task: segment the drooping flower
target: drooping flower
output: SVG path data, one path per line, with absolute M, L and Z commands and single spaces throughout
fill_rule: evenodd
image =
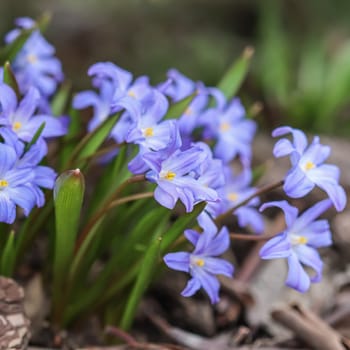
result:
M 11 63 L 12 68 L 14 72 L 19 85 L 20 89 L 23 94 L 27 92 L 31 87 L 35 87 L 39 90 L 41 95 L 48 97 L 54 93 L 58 85 L 63 79 L 63 74 L 60 61 L 54 56 L 55 50 L 53 46 L 47 42 L 38 29 L 35 29 Z M 6 43 L 9 43 L 16 39 L 20 34 L 22 29 L 28 29 L 33 28 L 37 25 L 32 19 L 25 17 L 21 18 L 17 18 L 15 22 L 18 27 L 7 34 L 5 39 Z
M 261 259 L 271 259 L 286 258 L 288 263 L 288 275 L 286 281 L 286 285 L 301 292 L 306 292 L 309 288 L 311 283 L 320 281 L 322 277 L 322 270 L 323 264 L 318 252 L 317 248 L 328 246 L 332 244 L 331 234 L 327 220 L 315 220 L 324 212 L 331 207 L 332 203 L 328 198 L 316 204 L 307 210 L 298 218 L 298 209 L 290 205 L 285 201 L 270 202 L 263 205 L 260 210 L 270 207 L 278 207 L 282 209 L 285 215 L 286 226 L 285 230 L 268 241 L 261 249 L 260 253 Z M 315 273 L 312 277 L 305 271 L 304 266 L 310 267 Z
M 34 88 L 30 88 L 22 100 L 18 103 L 16 95 L 12 88 L 6 84 L 0 83 L 0 103 L 1 107 L 0 116 L 0 124 L 7 127 L 17 134 L 18 138 L 29 143 L 37 131 L 44 122 L 45 125 L 40 137 L 46 138 L 60 136 L 66 133 L 67 129 L 62 119 L 47 115 L 36 115 L 35 111 L 38 105 L 40 97 L 39 92 Z
M 315 137 L 312 142 L 308 147 L 307 139 L 305 135 L 302 131 L 288 127 L 279 127 L 273 131 L 273 137 L 280 136 L 291 133 L 293 137 L 293 141 L 283 138 L 278 141 L 275 146 L 273 152 L 275 157 L 290 156 L 292 167 L 288 172 L 285 178 L 284 189 L 287 195 L 293 198 L 300 198 L 311 192 L 316 185 L 326 192 L 333 203 L 337 211 L 342 211 L 345 207 L 347 201 L 345 191 L 339 184 L 340 171 L 337 166 L 323 163 L 329 156 L 332 149 L 328 146 L 320 144 L 319 137 Z
M 220 283 L 215 275 L 223 275 L 228 277 L 232 277 L 234 269 L 231 263 L 221 258 L 216 257 L 225 252 L 229 247 L 230 243 L 229 232 L 225 226 L 218 233 L 216 225 L 208 217 L 202 217 L 199 221 L 204 231 L 202 233 L 192 230 L 186 230 L 184 234 L 187 239 L 194 247 L 193 253 L 183 252 L 170 253 L 164 256 L 164 261 L 168 267 L 172 269 L 189 273 L 192 277 L 188 282 L 181 294 L 186 297 L 194 295 L 201 287 L 205 290 L 213 304 L 219 302 L 219 293 Z

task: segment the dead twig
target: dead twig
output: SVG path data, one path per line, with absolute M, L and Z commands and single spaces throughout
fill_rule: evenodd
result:
M 315 314 L 311 311 L 304 308 L 299 305 L 293 305 L 291 306 L 283 307 L 273 310 L 272 315 L 273 319 L 294 332 L 295 336 L 312 348 L 318 350 L 343 350 L 347 349 L 342 341 L 341 335 L 338 333 Z

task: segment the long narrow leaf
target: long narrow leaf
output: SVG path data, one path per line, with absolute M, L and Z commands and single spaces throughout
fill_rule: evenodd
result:
M 78 228 L 84 193 L 84 178 L 81 172 L 78 170 L 70 170 L 60 175 L 56 181 L 54 192 L 55 220 L 56 226 L 56 231 L 54 247 L 53 280 L 53 295 L 54 317 L 57 318 L 61 311 L 63 301 L 65 282 L 68 270 L 72 261 L 76 237 L 78 232 Z
M 243 81 L 247 74 L 254 51 L 252 47 L 247 47 L 244 51 L 240 58 L 234 62 L 225 74 L 218 84 L 217 87 L 223 92 L 227 99 L 229 99 L 235 96 Z

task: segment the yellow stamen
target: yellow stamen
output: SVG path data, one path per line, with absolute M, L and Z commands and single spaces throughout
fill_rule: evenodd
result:
M 293 235 L 291 240 L 292 244 L 297 245 L 304 245 L 308 243 L 308 238 L 304 236 L 294 235 Z
M 12 126 L 12 128 L 14 131 L 18 131 L 22 126 L 22 123 L 18 122 L 14 122 Z
M 33 54 L 29 54 L 27 57 L 27 60 L 28 62 L 33 64 L 33 63 L 37 62 L 37 56 Z
M 170 181 L 174 179 L 176 175 L 176 173 L 169 171 L 162 177 L 166 179 L 166 180 L 170 180 Z
M 127 95 L 133 98 L 136 98 L 136 95 L 134 91 L 129 90 L 127 94 L 129 94 Z
M 313 162 L 309 161 L 305 164 L 304 168 L 306 171 L 310 170 L 314 168 L 315 168 L 315 164 Z
M 7 180 L 1 179 L 0 182 L 0 187 L 7 187 L 9 185 Z
M 205 263 L 206 262 L 202 259 L 199 258 L 195 260 L 195 264 L 200 267 L 203 267 Z
M 228 196 L 227 196 L 230 201 L 236 201 L 238 198 L 238 194 L 233 192 L 231 193 L 229 193 Z
M 298 242 L 298 244 L 307 244 L 308 240 L 307 238 L 303 236 L 299 236 L 297 240 Z
M 143 130 L 143 132 L 144 136 L 147 137 L 152 137 L 154 134 L 153 128 L 151 127 L 149 127 Z
M 220 130 L 224 132 L 229 130 L 231 127 L 231 125 L 229 123 L 225 122 L 224 122 L 220 124 Z

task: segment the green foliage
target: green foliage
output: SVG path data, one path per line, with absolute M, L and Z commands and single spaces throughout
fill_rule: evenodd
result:
M 257 48 L 257 63 L 255 67 L 254 76 L 260 86 L 265 99 L 272 109 L 278 109 L 283 119 L 278 122 L 284 124 L 290 124 L 296 127 L 317 132 L 329 132 L 348 135 L 350 128 L 347 124 L 342 123 L 342 113 L 349 103 L 350 95 L 350 67 L 348 63 L 350 58 L 350 43 L 347 39 L 337 47 L 330 49 L 330 40 L 327 36 L 317 35 L 312 31 L 299 33 L 288 28 L 284 20 L 283 3 L 275 0 L 268 0 L 260 5 L 259 38 Z

